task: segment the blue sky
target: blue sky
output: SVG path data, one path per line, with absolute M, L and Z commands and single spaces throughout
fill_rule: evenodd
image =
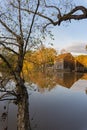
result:
M 67 22 L 69 23 L 64 22 L 59 26 L 53 27 L 53 30 L 52 30 L 55 40 L 53 41 L 54 47 L 55 48 L 58 50 L 63 49 L 67 49 L 68 51 L 77 53 L 78 51 L 79 55 L 81 53 L 87 53 L 85 49 L 85 45 L 87 44 L 87 19 L 85 20 L 78 21 L 72 20 L 71 23 Z M 76 4 L 79 5 L 83 5 L 87 7 L 87 0 L 75 0 Z

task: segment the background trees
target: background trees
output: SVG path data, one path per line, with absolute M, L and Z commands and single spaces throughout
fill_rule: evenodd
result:
M 40 5 L 40 1 L 38 0 L 33 2 L 29 0 L 8 0 L 10 1 L 4 0 L 6 1 L 1 0 L 0 10 L 1 8 L 0 15 L 0 29 L 1 27 L 0 36 L 0 48 L 4 47 L 3 48 L 4 50 L 4 54 L 1 50 L 0 55 L 0 57 L 5 63 L 10 71 L 10 75 L 12 75 L 13 76 L 15 81 L 18 87 L 19 86 L 24 87 L 24 81 L 22 73 L 23 64 L 25 55 L 27 50 L 29 50 L 36 45 L 39 44 L 40 40 L 43 39 L 41 33 L 41 26 L 43 25 L 39 23 L 43 23 L 38 20 L 38 16 L 36 16 L 36 14 L 38 10 Z M 16 57 L 14 68 L 12 63 L 11 59 L 10 61 L 6 53 L 8 50 L 10 55 L 14 55 L 14 57 Z M 34 13 L 29 13 L 21 9 L 21 8 L 30 9 L 32 9 Z M 39 37 L 38 39 L 39 35 L 41 35 L 40 38 Z M 37 30 L 38 28 L 38 32 L 37 34 Z
M 1 50 L 0 53 L 0 57 L 6 65 L 7 66 L 6 71 L 7 74 L 7 69 L 9 69 L 9 79 L 14 80 L 16 85 L 16 90 L 13 91 L 12 94 L 16 95 L 17 98 L 20 99 L 19 108 L 22 107 L 21 103 L 24 103 L 24 107 L 28 110 L 28 105 L 26 105 L 26 100 L 28 97 L 27 91 L 24 83 L 24 79 L 22 69 L 23 71 L 23 65 L 25 57 L 26 52 L 37 45 L 37 44 L 41 43 L 42 39 L 43 41 L 47 35 L 47 33 L 51 36 L 52 36 L 49 30 L 52 27 L 48 25 L 52 25 L 54 26 L 62 24 L 61 23 L 61 22 L 74 19 L 77 20 L 83 19 L 87 18 L 87 11 L 86 7 L 80 6 L 76 6 L 76 8 L 70 0 L 67 4 L 67 0 L 60 1 L 42 0 L 34 0 L 32 3 L 32 0 L 5 0 L 1 0 L 0 3 L 0 50 L 3 46 L 4 54 Z M 40 58 L 39 64 L 43 66 L 47 64 L 47 61 L 51 62 L 50 63 L 50 65 L 53 61 L 53 60 L 51 56 L 49 57 L 48 53 L 53 56 L 55 52 L 52 49 L 51 52 L 47 49 L 43 48 L 38 51 L 39 55 L 38 54 L 38 59 Z M 27 130 L 28 128 L 28 124 L 25 120 L 24 125 L 19 129 L 23 130 L 25 124 Z M 22 118 L 26 117 L 25 116 L 25 114 L 23 111 L 20 113 L 19 118 L 21 118 L 21 114 L 23 115 Z M 13 66 L 13 62 L 12 58 L 13 58 L 16 57 L 15 59 L 14 68 Z M 8 92 L 4 87 L 2 91 Z M 82 12 L 77 14 L 76 14 L 78 10 Z M 47 54 L 43 58 L 43 53 Z M 2 82 L 0 82 L 0 87 L 2 86 Z M 37 61 L 33 61 L 37 63 L 39 62 Z M 22 123 L 18 122 L 20 126 L 20 124 Z M 33 60 L 34 56 L 32 56 Z M 20 109 L 18 110 L 21 112 Z
M 23 67 L 24 58 L 27 50 L 34 46 L 37 42 L 35 41 L 38 41 L 39 43 L 38 37 L 41 33 L 40 34 L 41 29 L 39 29 L 40 26 L 39 25 L 38 18 L 37 20 L 36 14 L 40 5 L 40 1 L 38 0 L 33 2 L 33 4 L 31 0 L 5 0 L 1 0 L 0 9 L 0 48 L 4 47 L 4 52 L 9 51 L 10 55 L 14 55 L 16 58 L 14 68 L 12 62 L 8 57 L 7 54 L 0 51 L 0 57 L 6 65 L 7 66 L 5 73 L 7 73 L 7 68 L 9 69 L 9 80 L 13 80 L 15 81 L 16 89 L 12 90 L 12 92 L 8 91 L 5 87 L 7 87 L 1 83 L 6 80 L 4 79 L 8 77 L 6 77 L 3 79 L 3 76 L 0 83 L 0 91 L 7 93 L 5 94 L 3 94 L 3 99 L 8 92 L 11 95 L 15 95 L 18 101 L 18 130 L 29 130 L 30 128 L 29 117 L 28 112 L 29 114 L 28 105 L 28 95 L 27 90 L 24 83 L 24 79 L 22 71 Z M 35 12 L 32 14 L 26 12 L 20 9 L 24 7 L 26 9 L 31 9 Z M 37 31 L 37 27 L 38 29 L 38 34 Z
M 47 35 L 47 32 L 51 37 L 51 34 L 49 30 L 50 25 L 55 25 L 53 26 L 59 25 L 63 21 L 71 20 L 73 19 L 78 20 L 87 18 L 87 11 L 86 7 L 80 6 L 74 6 L 74 4 L 72 1 L 68 1 L 64 0 L 61 2 L 62 1 L 57 1 L 55 0 L 54 2 L 50 0 L 49 1 L 45 0 L 36 0 L 33 2 L 30 0 L 8 0 L 10 1 L 5 0 L 1 0 L 0 10 L 0 25 L 1 29 L 0 34 L 0 45 L 1 49 L 3 46 L 4 50 L 4 51 L 9 50 L 9 53 L 13 54 L 17 57 L 15 63 L 15 68 L 13 68 L 9 60 L 1 53 L 0 52 L 0 56 L 6 64 L 10 70 L 11 74 L 12 75 L 13 75 L 15 80 L 17 83 L 18 84 L 23 83 L 24 80 L 22 75 L 22 71 L 24 59 L 26 52 L 29 48 L 29 51 L 33 46 L 34 48 L 37 44 L 41 43 L 42 39 L 43 41 Z M 48 56 L 44 57 L 43 56 L 40 58 L 43 62 L 44 65 L 44 58 L 46 60 Z M 76 12 L 79 11 L 78 13 Z
M 33 71 L 37 70 L 40 71 L 38 70 L 44 71 L 47 69 L 45 68 L 52 66 L 54 64 L 54 60 L 57 55 L 57 53 L 55 49 L 51 47 L 50 48 L 46 48 L 43 44 L 43 46 L 41 45 L 38 49 L 38 50 L 30 52 L 30 51 L 27 52 L 25 58 L 24 67 L 23 71 L 24 70 L 26 74 L 26 71 L 30 72 L 28 71 L 32 71 L 35 70 Z

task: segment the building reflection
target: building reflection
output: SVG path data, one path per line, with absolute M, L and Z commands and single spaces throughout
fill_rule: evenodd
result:
M 34 126 L 30 124 L 32 124 L 34 116 L 32 116 L 33 118 L 31 118 L 32 113 L 31 115 L 30 112 L 32 111 L 28 110 L 29 108 L 28 100 L 29 101 L 27 96 L 25 92 L 25 95 L 23 94 L 24 95 L 22 99 L 17 101 L 18 100 L 9 100 L 3 101 L 3 103 L 0 102 L 1 103 L 0 106 L 1 106 L 0 109 L 0 130 L 31 130 L 31 126 Z M 77 73 L 62 73 L 64 72 L 58 73 L 60 72 L 54 73 L 44 73 L 39 72 L 35 73 L 32 73 L 29 78 L 29 82 L 31 82 L 35 84 L 37 84 L 38 88 L 38 92 L 39 91 L 42 93 L 46 92 L 44 91 L 49 91 L 53 89 L 56 85 L 60 85 L 67 88 L 71 88 L 74 83 L 78 80 L 81 79 L 86 79 L 87 81 L 87 74 Z M 27 129 L 25 124 L 28 124 L 29 121 L 29 125 L 30 129 L 29 128 Z M 25 126 L 23 127 L 21 129 L 21 126 Z M 87 94 L 87 91 L 85 91 L 86 92 Z M 48 105 L 48 102 L 47 103 Z M 58 107 L 59 109 L 59 106 Z
M 55 79 L 57 84 L 61 85 L 62 86 L 67 88 L 71 88 L 73 84 L 83 76 L 83 74 L 81 73 L 65 73 L 61 72 L 60 74 L 60 72 L 56 74 L 56 78 Z
M 38 91 L 40 91 L 42 93 L 46 92 L 44 91 L 49 91 L 55 87 L 56 85 L 60 85 L 67 88 L 71 88 L 74 83 L 81 78 L 82 78 L 83 74 L 84 73 L 78 73 L 74 72 L 70 73 L 71 72 L 62 73 L 64 72 L 49 73 L 35 72 L 36 73 L 31 73 L 29 76 L 29 82 L 31 82 L 37 85 L 38 89 Z

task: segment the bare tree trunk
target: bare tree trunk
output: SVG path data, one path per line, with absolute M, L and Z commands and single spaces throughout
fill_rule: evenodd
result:
M 26 87 L 23 85 L 23 88 L 22 86 L 20 87 L 21 86 L 17 87 L 17 90 L 22 94 L 19 94 L 18 99 L 18 118 L 17 116 L 18 122 L 18 130 L 31 130 L 30 124 L 30 120 L 29 117 L 30 119 L 29 114 L 29 104 L 28 100 L 29 102 L 28 97 L 29 99 L 28 94 Z

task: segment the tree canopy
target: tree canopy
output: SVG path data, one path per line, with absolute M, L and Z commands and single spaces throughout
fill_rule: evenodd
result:
M 20 115 L 18 115 L 19 119 L 23 117 L 22 121 L 23 125 L 21 127 L 21 123 L 18 119 L 18 126 L 22 128 L 18 129 L 24 130 L 24 126 L 26 126 L 25 130 L 29 130 L 29 126 L 28 122 L 23 118 L 30 115 L 26 114 L 27 113 L 28 113 L 28 108 L 27 102 L 28 96 L 27 90 L 25 85 L 25 81 L 23 75 L 23 64 L 25 59 L 25 55 L 27 51 L 36 46 L 37 47 L 39 43 L 41 44 L 44 39 L 48 36 L 52 37 L 50 30 L 52 26 L 51 25 L 55 26 L 60 25 L 63 21 L 72 20 L 72 19 L 77 20 L 86 19 L 87 17 L 87 8 L 81 5 L 77 6 L 75 6 L 72 0 L 58 0 L 60 1 L 54 0 L 55 1 L 49 0 L 33 0 L 35 1 L 29 0 L 0 0 L 0 58 L 4 61 L 7 66 L 6 71 L 7 73 L 7 67 L 9 70 L 9 80 L 14 80 L 15 82 L 16 89 L 11 92 L 7 90 L 6 91 L 5 85 L 2 84 L 4 80 L 8 81 L 6 77 L 2 78 L 0 82 L 0 91 L 2 91 L 10 94 L 16 96 L 19 101 L 19 108 L 24 108 L 23 109 L 24 111 L 20 111 L 20 109 L 19 109 Z M 15 65 L 13 68 L 13 61 L 8 58 L 8 54 L 14 55 L 15 59 Z M 40 56 L 42 60 L 43 62 L 47 57 L 43 59 L 41 56 L 42 52 Z M 45 52 L 47 51 L 51 54 L 49 50 L 45 50 Z M 3 47 L 4 52 L 3 54 L 2 49 Z M 3 99 L 5 95 L 4 93 L 3 97 Z M 25 113 L 25 109 L 27 111 L 26 113 Z M 24 105 L 20 104 L 24 103 Z
M 24 81 L 22 72 L 24 59 L 26 52 L 32 48 L 37 47 L 40 42 L 41 45 L 43 41 L 48 35 L 52 36 L 50 30 L 52 26 L 50 25 L 57 26 L 55 25 L 60 25 L 63 21 L 72 20 L 72 19 L 76 20 L 85 19 L 87 18 L 87 8 L 84 6 L 80 5 L 78 6 L 73 4 L 75 3 L 71 0 L 65 0 L 61 1 L 53 0 L 55 1 L 47 0 L 36 0 L 32 2 L 32 0 L 5 0 L 1 0 L 0 9 L 0 57 L 5 63 L 9 69 L 10 71 L 10 73 L 14 78 L 18 86 L 19 85 L 20 87 L 20 83 L 23 83 L 22 85 L 24 86 Z M 7 58 L 7 54 L 8 50 L 11 55 L 14 54 L 16 58 L 15 61 L 15 67 L 13 67 L 12 60 L 10 60 Z M 2 53 L 2 51 L 1 50 L 3 46 L 3 48 L 6 53 Z

